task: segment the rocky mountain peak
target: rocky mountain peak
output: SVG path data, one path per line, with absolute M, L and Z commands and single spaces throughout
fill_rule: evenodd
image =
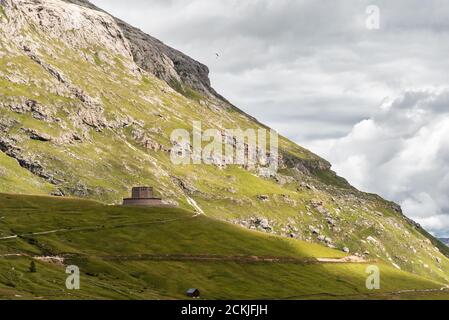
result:
M 129 42 L 135 63 L 144 70 L 153 74 L 168 83 L 176 90 L 182 93 L 190 88 L 205 94 L 210 97 L 215 97 L 225 101 L 211 86 L 209 75 L 209 70 L 207 66 L 193 59 L 181 52 L 166 45 L 161 41 L 147 34 L 141 30 L 115 17 L 113 17 L 121 29 L 125 37 Z M 106 12 L 86 0 L 63 0 L 63 1 L 85 7 L 93 10 Z

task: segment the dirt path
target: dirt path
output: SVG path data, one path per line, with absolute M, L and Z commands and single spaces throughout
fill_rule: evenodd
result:
M 95 258 L 106 260 L 115 261 L 113 260 L 122 261 L 186 261 L 209 262 L 227 262 L 250 263 L 264 263 L 287 264 L 299 264 L 303 265 L 320 264 L 356 263 L 368 263 L 373 261 L 364 260 L 357 257 L 347 257 L 339 259 L 335 258 L 300 258 L 271 256 L 250 256 L 228 255 L 196 255 L 174 254 L 141 254 L 139 255 L 113 256 L 95 256 Z
M 23 257 L 29 257 L 38 260 L 52 263 L 63 264 L 68 259 L 85 258 L 100 259 L 106 261 L 118 261 L 122 262 L 131 261 L 176 261 L 199 262 L 231 262 L 252 264 L 257 263 L 294 264 L 306 265 L 323 264 L 348 263 L 370 263 L 371 261 L 356 259 L 352 259 L 352 257 L 347 257 L 339 259 L 329 258 L 300 258 L 286 257 L 264 256 L 250 256 L 228 255 L 197 255 L 175 254 L 148 254 L 126 255 L 93 255 L 71 254 L 63 254 L 56 256 L 33 256 L 23 253 L 17 253 L 15 254 L 10 254 L 0 255 L 0 257 L 6 258 Z
M 340 258 L 336 258 L 338 259 L 332 258 L 317 258 L 318 261 L 324 263 L 363 263 L 370 262 L 365 259 L 361 257 L 357 256 L 346 256 L 348 257 Z

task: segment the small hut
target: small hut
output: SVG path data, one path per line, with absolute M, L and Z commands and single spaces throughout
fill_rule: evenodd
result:
M 186 291 L 186 296 L 193 298 L 199 298 L 200 296 L 200 291 L 197 289 L 195 288 L 191 288 Z

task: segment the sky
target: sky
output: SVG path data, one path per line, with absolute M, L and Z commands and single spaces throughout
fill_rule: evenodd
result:
M 91 0 L 95 4 L 208 66 L 213 87 L 234 104 L 291 139 L 330 161 L 335 171 L 363 191 L 377 193 L 400 204 L 406 214 L 437 236 L 449 236 L 449 58 L 449 3 L 444 0 L 376 0 L 326 0 Z

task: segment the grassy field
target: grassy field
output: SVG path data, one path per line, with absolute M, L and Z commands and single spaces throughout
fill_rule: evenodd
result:
M 199 288 L 204 299 L 350 299 L 449 298 L 449 293 L 438 290 L 445 285 L 394 269 L 378 261 L 362 263 L 320 263 L 317 258 L 342 258 L 345 254 L 318 245 L 247 230 L 230 224 L 175 208 L 140 208 L 103 205 L 97 202 L 75 199 L 0 194 L 0 298 L 5 299 L 182 299 L 187 288 L 194 287 Z M 65 286 L 65 265 L 76 264 L 81 270 L 81 290 L 67 290 Z M 366 267 L 371 264 L 377 264 L 381 271 L 381 289 L 373 291 L 366 290 Z M 42 261 L 43 256 L 64 258 L 64 264 Z M 32 260 L 36 263 L 37 273 L 30 272 L 29 267 Z

